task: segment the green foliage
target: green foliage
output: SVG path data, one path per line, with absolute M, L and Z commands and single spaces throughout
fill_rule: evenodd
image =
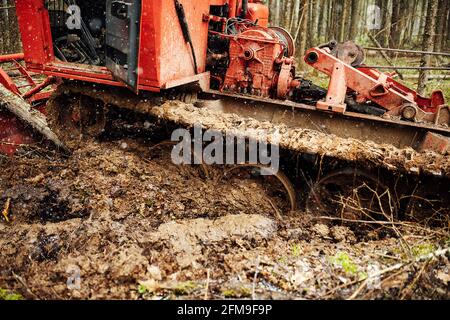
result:
M 8 290 L 1 288 L 0 289 L 0 300 L 24 300 L 23 296 L 17 293 L 12 293 Z
M 367 278 L 367 274 L 359 271 L 359 267 L 358 267 L 347 253 L 343 252 L 338 252 L 335 256 L 330 259 L 333 264 L 337 266 L 342 268 L 344 271 L 346 273 L 353 276 L 357 276 L 362 280 L 366 278 Z
M 292 256 L 297 257 L 299 257 L 302 253 L 303 250 L 302 249 L 301 245 L 297 244 L 294 244 L 291 248 L 291 250 Z
M 243 286 L 243 287 L 233 289 L 227 288 L 229 289 L 222 289 L 222 291 L 221 291 L 224 298 L 247 298 L 251 296 L 251 290 L 247 287 Z
M 348 255 L 347 253 L 343 252 L 338 252 L 335 256 L 331 258 L 331 261 L 336 265 L 342 268 L 345 272 L 353 275 L 357 273 L 358 272 L 358 268 L 357 266 Z
M 186 295 L 192 293 L 196 288 L 197 290 L 197 286 L 194 282 L 190 281 L 185 281 L 187 282 L 181 282 L 176 285 L 173 290 L 173 292 L 177 295 Z
M 148 291 L 148 290 L 145 285 L 141 284 L 139 284 L 138 288 L 137 292 L 138 290 L 138 293 L 142 295 L 147 293 Z
M 222 295 L 226 298 L 232 298 L 237 297 L 237 293 L 234 290 L 230 289 L 226 289 L 222 291 Z
M 436 247 L 434 244 L 430 243 L 421 243 L 423 244 L 419 244 L 411 248 L 411 252 L 414 257 L 417 258 L 421 257 L 426 256 L 436 251 Z

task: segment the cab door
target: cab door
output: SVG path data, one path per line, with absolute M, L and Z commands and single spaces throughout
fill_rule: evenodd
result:
M 141 6 L 141 0 L 106 0 L 106 66 L 117 80 L 121 81 L 134 91 L 138 93 L 138 80 L 139 76 L 138 71 L 139 42 L 140 32 Z

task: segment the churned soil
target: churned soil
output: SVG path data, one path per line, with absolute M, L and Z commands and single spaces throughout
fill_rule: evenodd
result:
M 357 234 L 345 224 L 321 220 L 300 211 L 289 212 L 286 200 L 273 183 L 249 170 L 240 170 L 225 176 L 222 169 L 173 165 L 170 159 L 170 149 L 129 140 L 99 142 L 88 141 L 68 158 L 64 158 L 35 153 L 25 153 L 12 158 L 0 158 L 0 208 L 5 214 L 0 222 L 0 288 L 21 295 L 27 299 L 143 299 L 184 298 L 333 299 L 353 298 L 412 299 L 449 298 L 450 271 L 448 226 L 431 229 L 424 225 L 408 223 L 370 227 Z

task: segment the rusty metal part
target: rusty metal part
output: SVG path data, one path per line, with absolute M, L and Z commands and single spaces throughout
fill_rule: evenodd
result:
M 325 216 L 332 215 L 347 220 L 386 221 L 390 221 L 397 217 L 397 207 L 394 195 L 387 186 L 380 181 L 380 178 L 374 176 L 359 169 L 347 168 L 347 169 L 336 171 L 328 174 L 312 186 L 306 204 L 307 213 L 319 216 Z
M 270 97 L 270 96 L 282 99 L 286 98 L 291 90 L 295 88 L 294 76 L 295 74 L 295 62 L 292 53 L 295 53 L 293 42 L 292 38 L 287 31 L 281 28 L 266 28 L 258 26 L 252 26 L 235 35 L 229 36 L 218 34 L 217 35 L 224 38 L 228 38 L 230 42 L 229 49 L 229 58 L 230 62 L 225 75 L 221 89 L 227 92 L 236 92 L 250 94 L 257 96 Z
M 291 34 L 285 29 L 281 27 L 275 26 L 271 26 L 270 29 L 275 31 L 280 37 L 285 46 L 286 49 L 285 56 L 290 57 L 296 56 L 295 55 L 295 43 L 293 38 Z
M 427 133 L 427 134 L 424 139 L 419 148 L 420 151 L 432 150 L 441 154 L 445 155 L 450 154 L 450 137 L 448 137 L 434 133 Z
M 346 43 L 340 43 L 332 42 L 331 47 L 332 45 L 331 54 L 343 62 L 352 66 L 355 67 L 362 65 L 365 59 L 365 53 L 363 49 L 352 41 L 347 41 Z
M 410 89 L 393 79 L 391 75 L 382 73 L 378 70 L 367 68 L 355 68 L 339 59 L 334 56 L 329 48 L 318 48 L 309 49 L 305 57 L 305 62 L 320 71 L 330 76 L 330 84 L 326 100 L 317 104 L 317 107 L 323 109 L 341 113 L 346 112 L 346 106 L 344 103 L 345 96 L 349 88 L 356 93 L 356 102 L 361 103 L 373 103 L 385 109 L 388 115 L 395 116 L 402 116 L 403 106 L 416 106 L 419 110 L 413 120 L 427 122 L 440 125 L 448 128 L 450 125 L 450 120 L 446 121 L 447 117 L 441 115 L 442 105 L 445 110 L 445 102 L 442 91 L 434 91 L 429 99 L 421 96 L 415 91 Z M 406 112 L 406 116 L 411 116 L 411 112 Z
M 277 87 L 277 97 L 281 99 L 286 99 L 288 95 L 292 88 L 296 86 L 296 81 L 294 84 L 293 81 L 294 76 L 293 73 L 293 60 L 284 59 L 278 76 Z

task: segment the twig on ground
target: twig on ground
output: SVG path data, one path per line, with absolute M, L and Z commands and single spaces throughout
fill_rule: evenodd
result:
M 210 270 L 208 267 L 207 272 L 206 286 L 205 291 L 204 300 L 208 300 L 209 292 L 210 275 Z
M 354 281 L 347 284 L 341 285 L 327 292 L 326 295 L 327 296 L 333 293 L 338 290 L 357 284 L 361 282 L 365 282 L 348 298 L 350 300 L 355 299 L 364 288 L 367 283 L 367 281 L 371 278 L 375 278 L 394 271 L 399 270 L 418 262 L 427 261 L 427 265 L 433 258 L 443 256 L 450 253 L 450 246 L 449 248 L 437 250 L 431 253 L 403 263 L 398 263 L 378 272 L 374 274 L 370 275 L 370 278 L 363 279 L 359 279 Z
M 420 278 L 425 269 L 428 265 L 431 259 L 426 261 L 418 273 L 415 277 L 411 284 L 406 288 L 405 289 L 403 294 L 400 299 L 403 300 L 404 300 L 409 293 L 410 291 L 411 293 L 415 285 Z
M 431 233 L 438 234 L 442 236 L 448 236 L 448 234 L 434 230 L 433 230 L 415 225 L 408 223 L 400 222 L 378 221 L 357 220 L 351 219 L 340 218 L 324 216 L 321 216 L 317 217 L 312 217 L 312 219 L 321 220 L 321 219 L 325 220 L 338 221 L 353 223 L 368 224 L 387 225 L 391 225 L 393 224 L 414 229 L 416 229 L 424 231 Z
M 283 220 L 282 216 L 279 210 L 273 202 L 274 201 L 271 201 L 268 197 L 267 199 L 268 201 L 274 210 L 276 218 L 281 221 L 282 220 Z
M 12 272 L 12 274 L 17 281 L 26 289 L 27 293 L 29 293 L 34 299 L 39 300 L 40 300 L 38 296 L 32 292 L 30 288 L 27 285 L 23 279 L 23 278 L 16 274 L 17 273 Z
M 256 289 L 257 281 L 259 270 L 260 260 L 260 256 L 258 255 L 255 271 L 253 282 L 252 291 L 252 300 L 256 300 Z

